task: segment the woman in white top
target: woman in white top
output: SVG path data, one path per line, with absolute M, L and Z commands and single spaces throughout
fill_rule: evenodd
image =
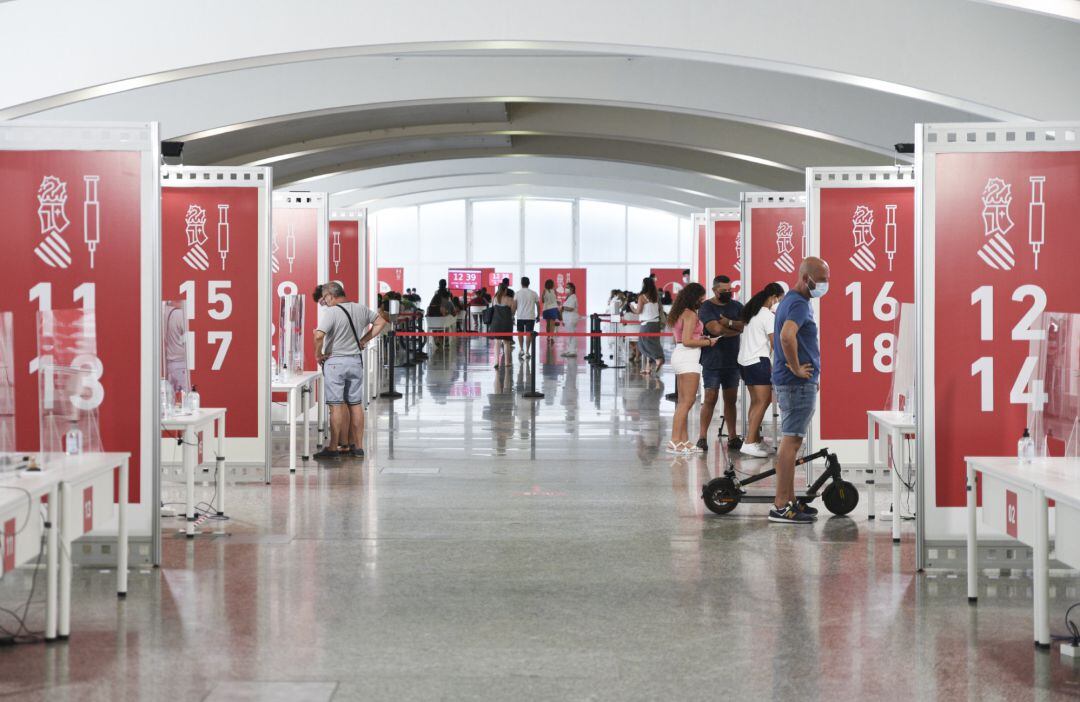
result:
M 640 331 L 643 335 L 661 332 L 660 309 L 660 296 L 653 277 L 645 277 L 642 282 L 642 289 L 637 297 L 635 308 L 639 315 Z M 658 374 L 665 361 L 663 348 L 659 337 L 641 336 L 638 343 L 638 348 L 643 358 L 644 367 L 642 370 L 643 374 L 649 374 L 655 370 Z
M 554 336 L 557 332 L 557 326 L 560 315 L 558 302 L 554 287 L 554 282 L 551 278 L 545 282 L 542 298 L 542 317 L 545 323 L 545 331 L 547 335 L 547 341 L 548 345 L 554 344 Z
M 744 454 L 759 457 L 766 457 L 768 452 L 761 435 L 761 425 L 766 411 L 772 399 L 771 364 L 775 316 L 772 310 L 784 294 L 783 288 L 776 282 L 767 284 L 764 289 L 754 295 L 743 308 L 742 316 L 745 326 L 740 342 L 739 361 L 741 376 L 750 395 L 750 403 L 746 439 L 740 451 Z
M 561 306 L 563 325 L 568 332 L 575 332 L 578 319 L 578 299 L 576 295 L 576 287 L 572 282 L 568 282 L 565 287 L 569 294 Z M 565 357 L 577 357 L 577 337 L 571 336 L 568 342 L 566 351 L 561 355 Z

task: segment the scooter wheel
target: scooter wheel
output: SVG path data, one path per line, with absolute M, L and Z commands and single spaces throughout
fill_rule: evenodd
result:
M 708 509 L 717 514 L 726 514 L 732 511 L 739 503 L 741 495 L 735 487 L 730 478 L 720 477 L 712 480 L 703 488 L 702 497 Z
M 855 509 L 859 501 L 859 492 L 853 484 L 840 480 L 833 480 L 825 489 L 822 494 L 823 503 L 828 510 L 836 515 L 846 515 Z

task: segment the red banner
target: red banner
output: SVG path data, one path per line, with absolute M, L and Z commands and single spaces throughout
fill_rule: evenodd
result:
M 259 289 L 259 187 L 164 187 L 162 191 L 162 297 L 166 300 L 184 300 L 187 310 L 190 377 L 193 385 L 198 386 L 203 407 L 227 407 L 230 437 L 257 437 L 259 433 L 259 373 L 252 359 L 258 358 L 258 305 L 244 303 Z
M 482 286 L 483 270 L 478 268 L 473 268 L 469 269 L 448 269 L 447 280 L 447 287 L 453 295 L 458 296 L 467 291 L 471 292 L 477 290 Z
M 507 272 L 498 272 L 493 269 L 482 269 L 488 271 L 487 280 L 488 293 L 493 292 L 501 283 L 503 279 L 507 279 L 511 288 L 514 286 L 514 278 L 513 273 Z
M 751 210 L 751 242 L 750 283 L 752 287 L 744 292 L 747 299 L 771 282 L 780 282 L 786 291 L 796 279 L 798 266 L 807 254 L 807 243 L 805 233 L 805 207 L 756 207 Z
M 384 295 L 390 292 L 404 292 L 403 286 L 404 268 L 381 267 L 377 269 L 378 283 L 378 293 Z
M 566 285 L 571 282 L 575 285 L 578 302 L 577 310 L 579 326 L 581 320 L 587 316 L 586 304 L 587 296 L 587 269 L 581 268 L 540 268 L 539 275 L 541 281 L 554 280 L 556 296 L 560 306 L 564 303 L 569 293 Z
M 736 296 L 740 294 L 742 287 L 742 259 L 740 230 L 741 224 L 739 220 L 715 220 L 714 225 L 714 275 L 727 275 L 732 281 L 732 288 Z M 708 290 L 710 285 L 705 285 Z
M 318 260 L 319 209 L 312 207 L 273 207 L 272 277 L 275 294 L 272 318 L 276 321 L 280 308 L 280 296 L 288 294 L 300 294 L 304 300 L 304 327 L 303 336 L 305 370 L 315 370 L 318 366 L 314 357 L 313 334 L 318 323 L 317 306 L 312 296 L 314 289 L 320 282 Z
M 935 238 L 929 243 L 936 263 L 934 286 L 934 377 L 926 379 L 935 387 L 936 463 L 936 501 L 939 506 L 956 507 L 966 504 L 964 455 L 1015 456 L 1017 441 L 1023 432 L 1029 405 L 1045 403 L 1045 392 L 1032 384 L 1037 358 L 1028 355 L 1031 342 L 1045 333 L 1035 326 L 1042 311 L 1080 313 L 1076 268 L 1080 255 L 1080 238 L 1075 235 L 1080 218 L 1080 153 L 1072 152 L 937 154 L 934 194 Z
M 362 299 L 363 294 L 360 288 L 360 221 L 353 220 L 331 220 L 329 224 L 328 269 L 330 279 L 342 282 L 345 288 L 347 297 L 351 300 L 357 301 Z
M 683 287 L 682 273 L 683 269 L 679 268 L 650 268 L 650 275 L 656 275 L 656 283 L 658 291 L 668 291 L 671 295 L 673 299 Z
M 146 331 L 141 326 L 142 277 L 141 172 L 140 154 L 133 152 L 79 151 L 0 151 L 0 201 L 4 210 L 4 256 L 0 257 L 0 280 L 4 280 L 4 309 L 13 311 L 17 429 L 17 445 L 21 451 L 39 450 L 38 391 L 36 330 L 38 310 L 95 309 L 97 357 L 87 365 L 95 372 L 89 394 L 99 411 L 102 446 L 108 451 L 131 452 L 129 500 L 140 501 L 140 363 L 139 340 Z
M 820 193 L 820 252 L 831 268 L 831 292 L 820 300 L 820 347 L 828 370 L 821 375 L 822 398 L 844 397 L 844 402 L 821 402 L 820 433 L 822 440 L 853 440 L 866 438 L 866 410 L 885 407 L 891 384 L 896 345 L 896 325 L 901 303 L 914 302 L 914 189 L 902 188 L 821 188 Z

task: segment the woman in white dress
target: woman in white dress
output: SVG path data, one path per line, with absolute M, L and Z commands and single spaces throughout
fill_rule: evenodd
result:
M 579 315 L 579 306 L 578 299 L 576 295 L 576 286 L 571 282 L 567 282 L 566 287 L 569 293 L 561 307 L 563 325 L 567 332 L 575 332 Z M 567 347 L 562 356 L 567 357 L 577 357 L 577 337 L 571 336 L 567 344 Z

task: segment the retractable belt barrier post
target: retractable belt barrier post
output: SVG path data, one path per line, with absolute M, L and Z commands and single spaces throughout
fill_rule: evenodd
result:
M 529 383 L 529 390 L 523 394 L 524 397 L 532 399 L 539 399 L 544 397 L 544 394 L 536 390 L 536 354 L 538 333 L 533 329 L 530 333 L 531 344 L 533 351 L 533 355 L 530 360 Z
M 399 399 L 403 395 L 395 390 L 395 348 L 396 344 L 395 335 L 395 331 L 392 330 L 387 334 L 389 347 L 388 364 L 388 389 L 380 394 L 380 397 L 388 399 Z

